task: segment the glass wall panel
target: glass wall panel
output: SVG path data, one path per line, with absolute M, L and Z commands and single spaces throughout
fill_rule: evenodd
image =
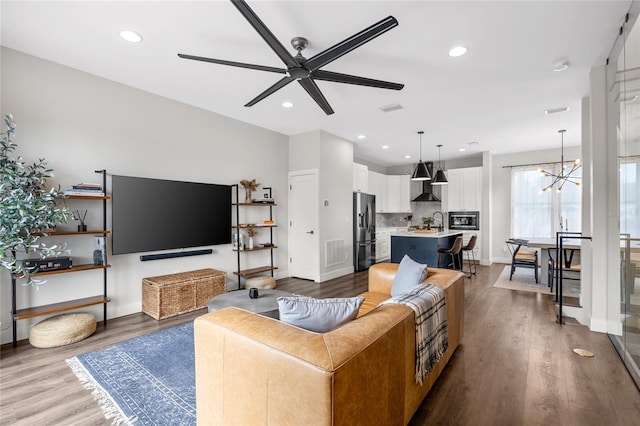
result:
M 614 120 L 608 126 L 615 126 L 616 140 L 608 143 L 617 143 L 619 183 L 620 245 L 621 249 L 620 282 L 612 284 L 620 286 L 620 311 L 622 327 L 622 335 L 610 335 L 615 346 L 640 389 L 640 193 L 640 25 L 637 18 L 640 5 L 637 0 L 632 5 L 628 20 L 624 25 L 612 52 L 607 69 L 608 108 L 616 112 Z

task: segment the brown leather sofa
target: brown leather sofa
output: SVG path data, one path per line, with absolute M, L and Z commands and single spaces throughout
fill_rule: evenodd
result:
M 369 288 L 357 319 L 327 333 L 314 333 L 259 315 L 235 308 L 227 308 L 204 315 L 195 320 L 196 401 L 198 425 L 406 425 L 410 420 L 462 339 L 463 332 L 464 276 L 460 271 L 431 268 L 425 281 L 442 287 L 446 294 L 449 348 L 420 386 L 415 383 L 415 327 L 413 310 L 405 306 L 393 304 L 377 306 L 390 296 L 391 287 L 398 264 L 375 264 L 369 271 Z

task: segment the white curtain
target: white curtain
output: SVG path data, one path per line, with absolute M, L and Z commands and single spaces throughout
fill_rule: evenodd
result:
M 564 184 L 560 192 L 557 185 L 552 189 L 543 192 L 542 190 L 553 182 L 553 176 L 543 176 L 539 170 L 540 166 L 527 166 L 525 167 L 513 167 L 511 173 L 511 236 L 518 238 L 553 238 L 557 231 L 566 231 L 577 232 L 581 231 L 581 187 L 569 182 Z M 542 168 L 555 174 L 560 174 L 560 164 L 543 165 Z M 581 170 L 579 169 L 570 174 L 572 178 L 581 177 Z

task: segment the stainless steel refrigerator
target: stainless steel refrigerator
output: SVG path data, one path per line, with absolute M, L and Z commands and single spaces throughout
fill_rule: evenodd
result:
M 354 228 L 354 265 L 355 271 L 362 271 L 368 269 L 371 265 L 375 263 L 375 224 L 376 220 L 375 215 L 375 195 L 356 192 L 353 193 L 353 206 L 354 216 L 353 220 Z

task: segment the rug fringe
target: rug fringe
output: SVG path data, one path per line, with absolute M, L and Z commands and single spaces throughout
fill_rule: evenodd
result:
M 66 362 L 83 386 L 86 389 L 91 391 L 94 398 L 102 410 L 106 419 L 111 420 L 113 425 L 120 426 L 130 426 L 137 422 L 137 416 L 128 417 L 122 412 L 120 408 L 104 389 L 97 383 L 93 377 L 84 367 L 76 357 L 65 360 Z

